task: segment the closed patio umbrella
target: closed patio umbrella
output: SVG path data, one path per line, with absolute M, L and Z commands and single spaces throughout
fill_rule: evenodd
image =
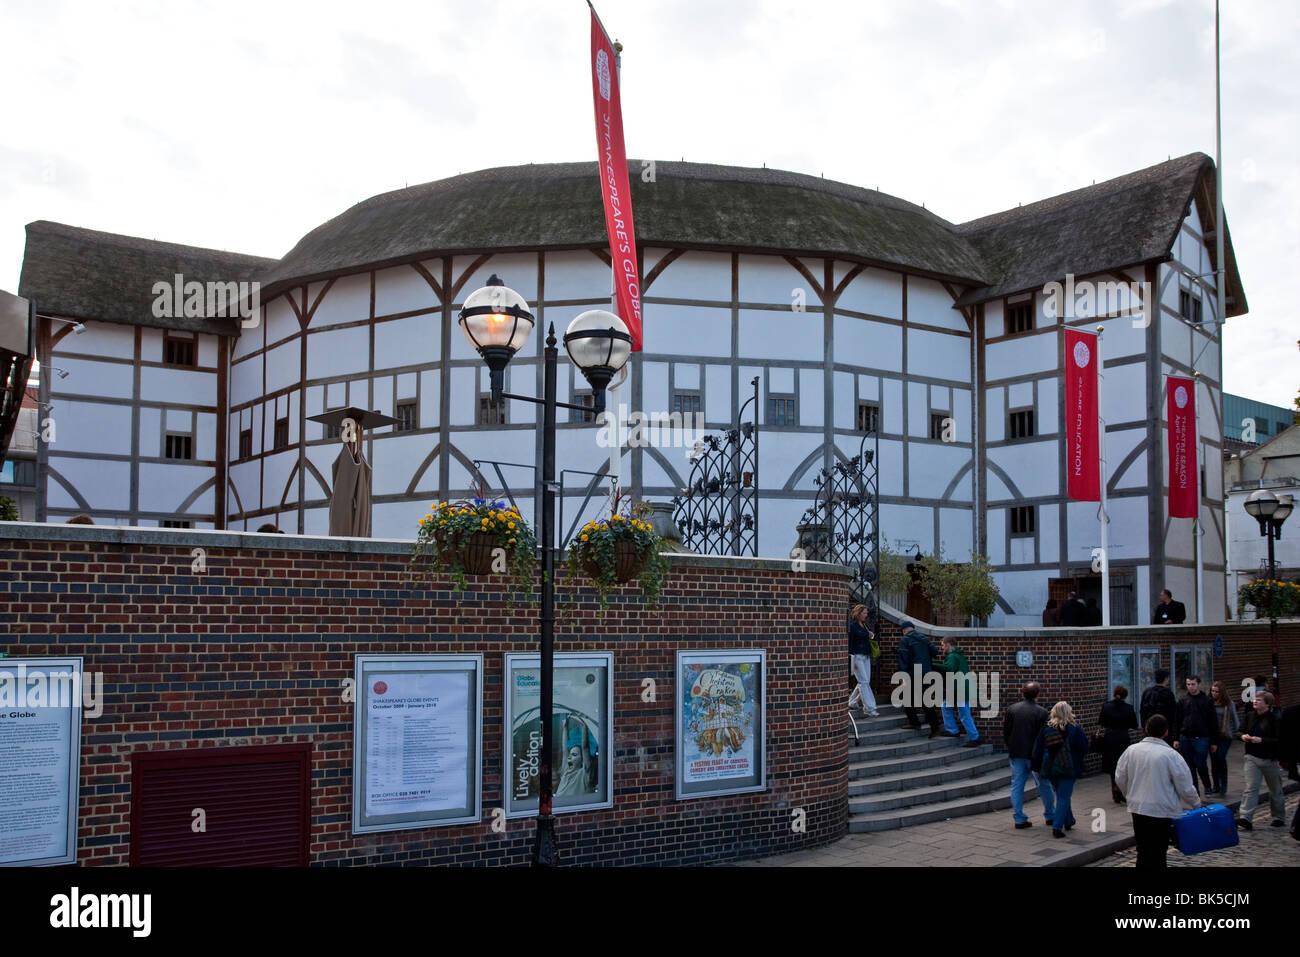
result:
M 395 424 L 397 420 L 374 411 L 370 412 L 353 407 L 347 407 L 308 417 L 313 421 L 340 428 L 342 436 L 345 440 L 332 469 L 332 488 L 329 513 L 329 532 L 330 536 L 369 537 L 371 533 L 371 502 L 372 470 L 361 449 L 361 437 L 363 429 Z M 349 418 L 353 422 L 352 435 L 343 425 Z

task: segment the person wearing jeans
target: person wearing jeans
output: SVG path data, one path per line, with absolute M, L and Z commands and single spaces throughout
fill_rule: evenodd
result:
M 1051 769 L 1060 760 L 1061 770 L 1048 770 L 1043 772 L 1050 780 L 1055 793 L 1055 812 L 1052 820 L 1053 838 L 1065 838 L 1065 832 L 1076 824 L 1070 802 L 1075 782 L 1082 773 L 1083 759 L 1089 748 L 1088 740 L 1070 706 L 1066 701 L 1059 701 L 1052 709 L 1047 722 L 1039 732 L 1032 755 L 1033 766 L 1042 770 L 1045 764 Z
M 1227 757 L 1233 741 L 1239 733 L 1239 722 L 1233 698 L 1221 681 L 1213 681 L 1211 688 L 1211 699 L 1214 704 L 1216 713 L 1216 730 L 1211 739 L 1211 753 L 1210 757 L 1213 792 L 1221 796 L 1227 793 L 1229 775 Z
M 1015 829 L 1025 829 L 1032 826 L 1023 809 L 1025 784 L 1032 774 L 1044 807 L 1045 822 L 1051 826 L 1055 813 L 1055 795 L 1050 783 L 1040 778 L 1032 764 L 1031 757 L 1039 731 L 1048 720 L 1048 712 L 1035 702 L 1040 688 L 1034 681 L 1022 686 L 1022 700 L 1008 708 L 1004 715 L 1003 734 L 1009 757 L 1012 775 L 1011 786 L 1011 799 Z
M 945 657 L 944 663 L 935 665 L 935 670 L 954 677 L 945 679 L 945 698 L 941 710 L 942 719 L 945 735 L 955 737 L 960 734 L 956 716 L 960 716 L 961 724 L 968 738 L 963 747 L 969 748 L 978 747 L 980 735 L 971 715 L 971 702 L 976 700 L 977 690 L 975 676 L 971 673 L 967 658 L 952 638 L 945 637 L 940 639 L 940 648 Z
M 1175 747 L 1188 764 L 1195 781 L 1198 777 L 1207 798 L 1213 789 L 1209 771 L 1208 762 L 1212 747 L 1211 740 L 1218 726 L 1218 716 L 1208 695 L 1201 691 L 1199 675 L 1186 678 L 1187 695 L 1177 702 L 1175 728 Z

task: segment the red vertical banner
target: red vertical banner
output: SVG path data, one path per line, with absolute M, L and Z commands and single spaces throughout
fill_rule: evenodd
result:
M 1100 466 L 1098 400 L 1098 337 L 1094 334 L 1066 328 L 1064 336 L 1065 414 L 1067 494 L 1070 499 L 1078 501 L 1100 501 Z
M 1167 376 L 1167 385 L 1169 518 L 1198 518 L 1198 473 L 1196 449 L 1195 382 L 1190 378 Z
M 621 114 L 621 104 L 615 51 L 593 8 L 591 12 L 591 48 L 593 93 L 602 195 L 615 283 L 615 294 L 619 316 L 627 326 L 632 337 L 633 352 L 642 349 L 642 322 L 639 278 L 629 179 Z

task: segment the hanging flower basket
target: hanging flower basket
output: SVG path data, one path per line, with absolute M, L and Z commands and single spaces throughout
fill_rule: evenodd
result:
M 636 516 L 615 514 L 609 518 L 587 523 L 570 544 L 566 563 L 572 575 L 582 574 L 596 589 L 604 607 L 610 590 L 616 586 L 637 579 L 644 596 L 652 601 L 657 601 L 668 570 L 668 562 L 660 555 L 661 538 L 654 532 L 650 523 Z
M 1241 587 L 1238 594 L 1238 613 L 1243 612 L 1247 606 L 1254 606 L 1258 619 L 1277 618 L 1287 618 L 1300 616 L 1300 585 L 1292 582 L 1265 580 L 1257 580 Z
M 467 575 L 508 574 L 516 586 L 525 590 L 530 588 L 537 566 L 537 543 L 532 531 L 516 510 L 502 502 L 479 497 L 468 501 L 433 503 L 428 515 L 420 521 L 411 567 L 414 576 L 425 576 L 435 568 L 450 573 L 454 590 L 464 589 Z

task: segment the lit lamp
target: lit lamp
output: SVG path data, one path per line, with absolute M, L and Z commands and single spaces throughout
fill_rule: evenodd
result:
M 1252 493 L 1243 505 L 1247 513 L 1257 520 L 1261 535 L 1266 537 L 1269 581 L 1276 582 L 1276 566 L 1274 548 L 1274 540 L 1280 540 L 1281 527 L 1294 509 L 1293 495 L 1278 496 L 1265 488 Z M 1279 657 L 1274 596 L 1270 595 L 1270 635 L 1274 693 L 1280 693 L 1280 683 L 1278 671 Z M 1270 584 L 1270 591 L 1276 586 Z
M 559 864 L 552 811 L 553 785 L 553 655 L 555 538 L 555 459 L 557 407 L 589 413 L 586 406 L 558 402 L 556 384 L 558 349 L 553 325 L 549 328 L 543 355 L 543 399 L 504 392 L 504 370 L 516 352 L 525 344 L 536 322 L 525 300 L 493 274 L 486 285 L 467 296 L 458 319 L 467 341 L 477 350 L 491 372 L 491 402 L 498 405 L 504 398 L 543 406 L 542 427 L 541 515 L 537 533 L 541 554 L 540 695 L 539 717 L 542 735 L 541 760 L 538 770 L 539 802 L 533 862 L 543 867 Z M 595 413 L 605 410 L 605 388 L 631 356 L 631 337 L 624 323 L 613 313 L 593 309 L 574 318 L 564 337 L 566 350 L 592 386 Z

